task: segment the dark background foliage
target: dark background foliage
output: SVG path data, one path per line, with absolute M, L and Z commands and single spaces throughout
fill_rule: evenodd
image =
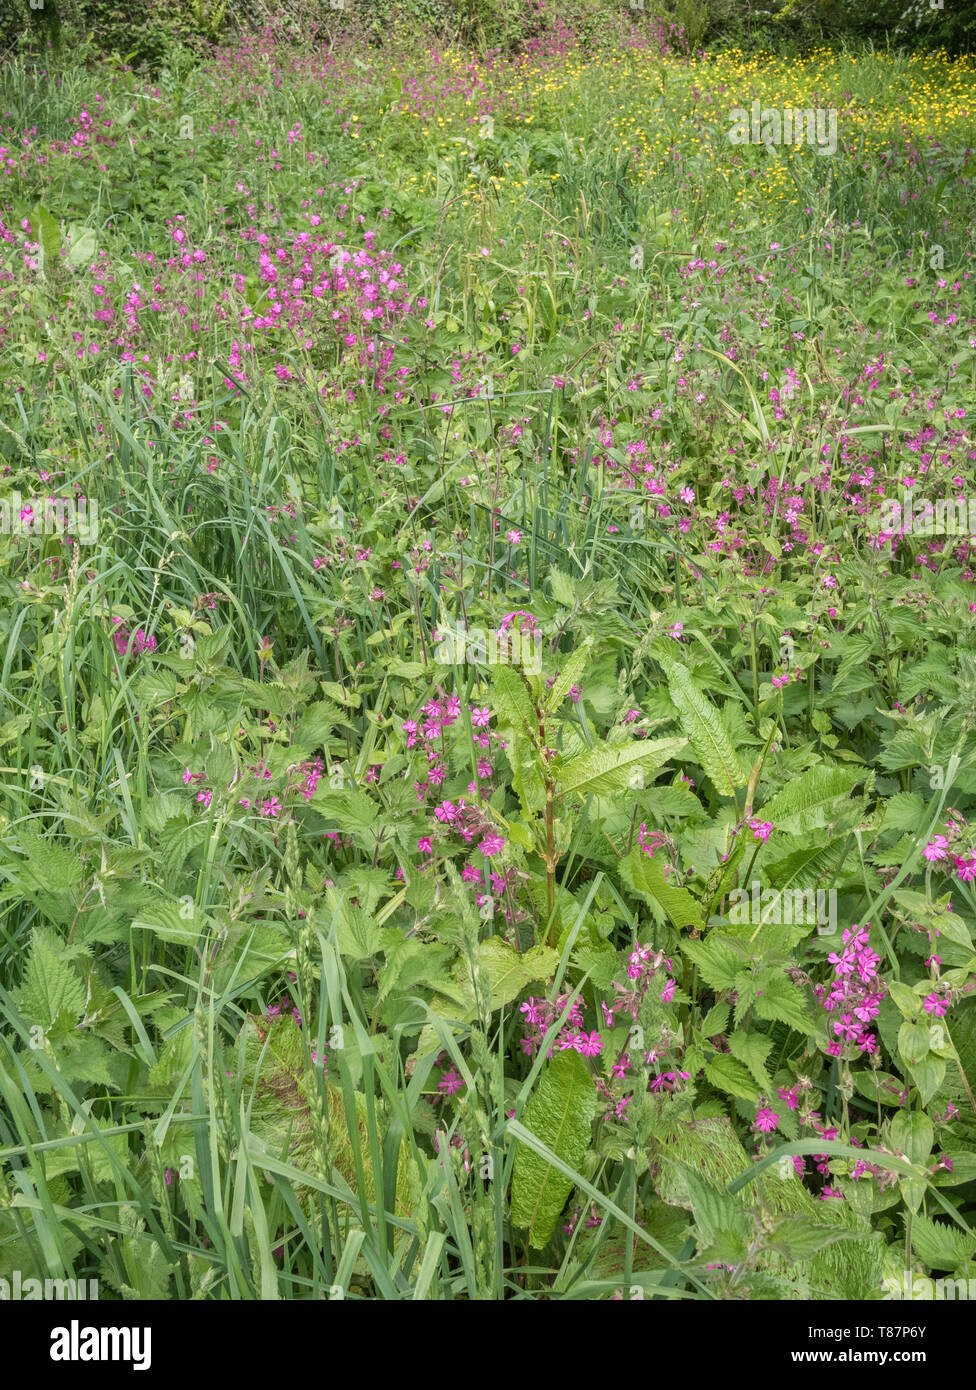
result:
M 22 49 L 41 52 L 68 44 L 157 70 L 174 44 L 192 48 L 226 37 L 236 29 L 288 28 L 292 34 L 334 42 L 341 34 L 365 36 L 376 46 L 405 41 L 422 29 L 440 40 L 513 51 L 553 33 L 569 30 L 586 48 L 622 38 L 632 26 L 639 28 L 661 21 L 682 26 L 690 46 L 797 52 L 822 44 L 870 44 L 908 48 L 942 46 L 953 52 L 972 51 L 976 37 L 976 9 L 961 0 L 941 0 L 941 9 L 926 0 L 784 0 L 332 0 L 106 0 L 33 0 L 8 0 L 0 13 L 0 56 Z

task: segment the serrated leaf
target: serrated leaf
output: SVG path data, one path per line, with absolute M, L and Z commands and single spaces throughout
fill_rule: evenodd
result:
M 543 1071 L 522 1116 L 524 1125 L 567 1165 L 578 1171 L 589 1147 L 592 1122 L 596 1109 L 596 1096 L 593 1079 L 583 1060 L 575 1050 L 567 1049 L 556 1056 Z M 510 1215 L 513 1226 L 529 1230 L 529 1244 L 540 1250 L 548 1241 L 573 1186 L 572 1182 L 539 1155 L 522 1144 L 517 1148 L 513 1172 Z
M 766 1061 L 774 1040 L 768 1035 L 735 1031 L 728 1037 L 731 1054 L 744 1064 L 764 1093 L 772 1093 L 772 1082 L 766 1069 Z
M 548 713 L 556 712 L 573 687 L 578 684 L 590 658 L 591 642 L 586 642 L 569 657 L 547 696 L 545 708 Z
M 604 796 L 633 785 L 631 780 L 638 768 L 642 773 L 654 770 L 679 753 L 687 745 L 687 739 L 634 740 L 626 745 L 594 747 L 579 755 L 562 767 L 558 775 L 558 794 L 593 795 Z
M 857 768 L 819 764 L 792 780 L 759 809 L 757 814 L 761 820 L 771 822 L 776 830 L 805 830 L 815 825 L 818 814 L 825 812 L 839 799 L 847 796 L 856 784 L 863 780 L 864 774 Z
M 684 887 L 669 883 L 664 877 L 664 864 L 657 856 L 653 857 L 638 847 L 620 861 L 619 869 L 624 883 L 634 891 L 643 894 L 657 902 L 677 928 L 693 926 L 701 931 L 705 926 L 702 906 L 696 897 Z
M 742 965 L 742 957 L 730 946 L 713 933 L 706 941 L 682 941 L 682 953 L 690 958 L 697 967 L 702 978 L 711 989 L 718 991 L 733 988 Z
M 760 1092 L 757 1085 L 746 1066 L 736 1058 L 726 1054 L 718 1054 L 704 1066 L 706 1078 L 715 1087 L 729 1094 L 751 1102 L 758 1100 Z
M 758 1018 L 786 1023 L 800 1032 L 808 1034 L 813 1032 L 815 1026 L 804 999 L 799 990 L 784 974 L 779 973 L 764 982 L 753 1003 L 754 1012 Z
M 668 671 L 668 684 L 672 700 L 677 710 L 679 722 L 703 771 L 717 793 L 722 796 L 733 797 L 736 789 L 745 785 L 746 779 L 727 731 L 717 711 L 710 701 L 695 685 L 688 668 L 676 663 Z
M 945 1222 L 939 1222 L 920 1214 L 912 1222 L 912 1244 L 914 1251 L 928 1268 L 953 1271 L 966 1265 L 976 1254 L 976 1235 L 969 1234 Z
M 54 933 L 38 927 L 33 933 L 26 971 L 19 998 L 21 1008 L 29 1025 L 40 1025 L 45 1032 L 59 1023 L 73 1025 L 83 1012 L 85 1004 L 85 989 L 77 972 L 65 959 L 63 942 Z

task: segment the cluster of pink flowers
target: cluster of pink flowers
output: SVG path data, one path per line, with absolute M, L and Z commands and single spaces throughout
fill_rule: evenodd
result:
M 946 834 L 937 834 L 923 847 L 923 857 L 929 864 L 942 864 L 949 873 L 948 860 L 952 860 L 956 878 L 961 881 L 968 882 L 976 879 L 976 852 L 968 837 L 965 846 L 958 843 L 967 830 L 965 822 L 961 816 L 957 819 L 950 819 L 945 826 Z M 957 848 L 953 850 L 952 845 L 956 844 Z
M 287 788 L 289 792 L 294 791 L 307 801 L 311 799 L 324 772 L 324 764 L 319 756 L 312 761 L 299 763 L 288 769 L 289 773 L 298 773 L 301 779 Z M 253 809 L 262 818 L 276 819 L 284 808 L 280 798 L 274 794 L 257 798 L 250 796 L 238 798 L 238 804 L 249 810 Z M 272 780 L 273 774 L 265 764 L 249 765 L 248 770 L 257 781 Z M 182 775 L 183 785 L 192 786 L 206 781 L 206 774 L 202 772 L 193 773 L 187 766 Z M 204 787 L 196 791 L 196 800 L 206 808 L 210 806 L 213 795 L 212 789 Z M 228 791 L 233 786 L 232 782 L 228 784 Z
M 526 1032 L 521 1043 L 522 1051 L 529 1056 L 534 1055 L 543 1043 L 546 1033 L 567 1007 L 571 997 L 569 993 L 562 993 L 553 1000 L 531 997 L 520 1006 Z M 546 1055 L 551 1058 L 555 1052 L 573 1048 L 583 1056 L 592 1057 L 600 1054 L 604 1045 L 599 1031 L 587 1032 L 583 1026 L 584 1022 L 581 1003 L 578 997 L 569 1009 L 563 1026 Z
M 135 651 L 140 655 L 147 651 L 153 653 L 156 649 L 156 638 L 145 633 L 144 629 L 140 627 L 133 634 L 121 617 L 116 617 L 112 620 L 117 628 L 113 634 L 113 641 L 119 655 L 124 657 Z
M 843 951 L 829 954 L 828 960 L 834 967 L 834 980 L 828 985 L 815 985 L 815 990 L 825 1009 L 838 1015 L 832 1022 L 831 1031 L 834 1036 L 827 1049 L 831 1056 L 842 1056 L 848 1048 L 856 1047 L 859 1053 L 873 1053 L 877 1047 L 876 1037 L 867 1027 L 877 1016 L 887 988 L 876 971 L 881 959 L 869 946 L 870 924 L 855 925 L 842 933 Z
M 664 834 L 656 830 L 648 831 L 644 821 L 639 826 L 638 840 L 639 848 L 653 858 L 655 851 L 667 842 Z M 670 865 L 666 865 L 664 872 L 666 879 Z

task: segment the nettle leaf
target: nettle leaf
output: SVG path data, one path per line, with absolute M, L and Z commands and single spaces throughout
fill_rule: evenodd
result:
M 22 832 L 19 841 L 7 847 L 19 850 L 23 857 L 21 861 L 10 861 L 8 866 L 18 874 L 18 881 L 29 891 L 38 891 L 48 894 L 72 894 L 81 882 L 83 871 L 81 859 L 70 849 L 51 840 L 28 832 Z
M 375 823 L 379 813 L 378 805 L 357 788 L 331 789 L 325 781 L 320 781 L 310 803 L 327 819 L 338 823 L 343 834 L 352 833 L 362 835 L 369 831 Z
M 899 792 L 890 797 L 885 804 L 882 829 L 917 832 L 919 825 L 922 824 L 925 813 L 925 804 L 921 796 L 916 793 L 906 792 Z
M 295 730 L 295 741 L 305 744 L 312 748 L 326 748 L 334 727 L 340 717 L 340 712 L 335 704 L 327 701 L 317 701 L 306 706 Z
M 510 1003 L 531 984 L 552 978 L 560 957 L 555 949 L 539 944 L 524 952 L 519 952 L 501 938 L 494 937 L 481 942 L 476 949 L 476 968 L 487 972 L 490 990 L 489 1007 L 492 1012 Z M 452 982 L 441 980 L 436 982 L 440 992 L 430 1003 L 431 1010 L 444 1018 L 470 1022 L 478 1016 L 478 1001 L 468 962 L 463 957 L 455 963 Z M 440 1049 L 441 1045 L 435 1028 L 429 1024 L 421 1032 L 416 1055 L 421 1057 Z
M 66 957 L 65 944 L 55 933 L 43 928 L 36 928 L 33 932 L 25 976 L 19 994 L 19 1005 L 29 1026 L 40 1025 L 45 1032 L 56 1027 L 73 1026 L 84 1011 L 86 992 L 79 974 Z
M 771 822 L 777 830 L 797 831 L 806 829 L 815 823 L 817 816 L 826 813 L 837 800 L 848 795 L 855 785 L 864 780 L 864 774 L 860 769 L 842 766 L 830 766 L 822 764 L 812 768 L 792 780 L 759 809 L 757 813 L 762 820 Z
M 346 900 L 339 903 L 336 932 L 337 942 L 341 955 L 356 961 L 364 961 L 376 955 L 382 945 L 382 930 L 362 908 L 354 906 Z M 334 898 L 335 890 L 330 890 L 327 900 Z M 334 910 L 332 902 L 329 907 Z
M 443 983 L 441 977 L 447 968 L 451 953 L 451 948 L 414 937 L 405 937 L 396 927 L 384 932 L 383 943 L 385 963 L 378 976 L 378 1002 L 382 1002 L 392 991 L 408 992 L 421 983 L 437 987 Z
M 733 1056 L 725 1054 L 718 1054 L 705 1065 L 705 1075 L 709 1082 L 718 1089 L 739 1098 L 752 1102 L 758 1100 L 760 1091 L 749 1070 L 743 1063 Z
M 730 1053 L 745 1065 L 764 1093 L 772 1093 L 772 1082 L 765 1065 L 773 1042 L 772 1037 L 757 1033 L 746 1033 L 736 1030 L 729 1038 Z
M 176 876 L 184 866 L 189 856 L 206 845 L 212 834 L 207 811 L 194 819 L 188 819 L 185 813 L 168 821 L 159 833 L 160 849 L 165 872 L 170 877 Z
M 689 957 L 697 967 L 702 978 L 711 989 L 718 991 L 733 988 L 743 963 L 741 954 L 713 933 L 706 941 L 683 940 L 681 944 L 682 954 Z
M 558 776 L 558 795 L 568 794 L 605 796 L 634 785 L 635 773 L 639 770 L 641 774 L 654 770 L 679 753 L 687 745 L 687 739 L 638 740 L 619 746 L 597 746 L 576 757 L 560 769 Z
M 786 1023 L 801 1033 L 811 1034 L 816 1026 L 809 1011 L 806 1001 L 796 985 L 782 973 L 775 973 L 762 981 L 762 987 L 754 999 L 753 1006 L 756 1016 L 761 1019 Z
M 194 905 L 192 897 L 185 895 L 189 899 L 180 902 L 156 901 L 140 909 L 138 915 L 132 922 L 132 929 L 148 931 L 160 940 L 186 946 L 197 941 L 200 936 L 207 933 L 212 925 L 212 919 Z
M 683 1181 L 688 1193 L 695 1222 L 704 1243 L 710 1247 L 717 1238 L 731 1232 L 741 1238 L 747 1237 L 752 1228 L 751 1217 L 741 1202 L 712 1185 L 697 1170 L 681 1164 Z
M 574 1049 L 567 1049 L 556 1056 L 542 1072 L 522 1117 L 524 1125 L 567 1165 L 578 1172 L 589 1147 L 592 1123 L 597 1107 L 593 1078 L 580 1055 Z M 545 1247 L 574 1184 L 543 1158 L 523 1144 L 517 1147 L 512 1180 L 510 1216 L 513 1226 L 529 1230 L 529 1244 L 536 1249 Z
M 691 926 L 703 931 L 705 925 L 702 905 L 694 895 L 685 888 L 668 882 L 664 875 L 664 862 L 657 856 L 653 857 L 637 846 L 620 862 L 619 869 L 625 886 L 657 903 L 678 929 Z
M 767 1248 L 782 1254 L 791 1261 L 810 1261 L 827 1247 L 838 1242 L 864 1241 L 864 1231 L 851 1230 L 825 1225 L 803 1214 L 784 1217 L 778 1222 L 774 1233 L 767 1242 Z
M 772 862 L 767 863 L 762 871 L 764 879 L 771 885 L 783 891 L 793 888 L 810 889 L 820 886 L 825 875 L 833 874 L 846 856 L 848 837 L 844 835 L 825 838 L 814 831 L 811 835 L 811 842 Z
M 976 1235 L 971 1235 L 950 1224 L 933 1220 L 919 1213 L 912 1222 L 912 1243 L 914 1251 L 927 1267 L 951 1271 L 962 1268 L 976 1255 Z
M 708 698 L 695 684 L 687 667 L 675 663 L 667 672 L 670 695 L 677 710 L 679 722 L 705 775 L 720 796 L 734 797 L 736 789 L 745 785 L 746 779 L 726 728 L 718 712 Z

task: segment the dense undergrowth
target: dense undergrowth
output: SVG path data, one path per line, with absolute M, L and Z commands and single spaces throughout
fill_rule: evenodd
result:
M 880 1298 L 910 1280 L 975 1274 L 976 896 L 976 574 L 974 566 L 973 64 L 942 55 L 687 56 L 664 24 L 594 54 L 561 28 L 522 56 L 244 38 L 203 58 L 173 48 L 156 78 L 61 60 L 46 78 L 21 55 L 0 71 L 0 345 L 2 352 L 0 611 L 0 1276 L 96 1278 L 108 1298 Z M 836 149 L 730 142 L 730 109 L 833 111 Z

